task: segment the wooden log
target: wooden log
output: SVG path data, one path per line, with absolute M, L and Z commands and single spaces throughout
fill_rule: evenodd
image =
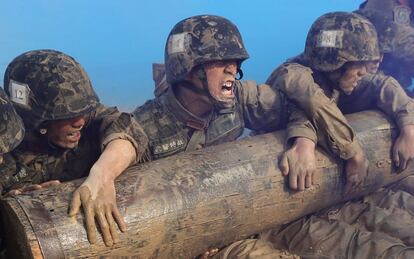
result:
M 17 258 L 79 258 L 128 256 L 132 258 L 190 258 L 203 252 L 210 247 L 221 247 L 234 241 L 282 224 L 290 222 L 302 216 L 342 201 L 372 192 L 379 187 L 400 179 L 412 173 L 414 167 L 411 162 L 408 169 L 398 174 L 392 171 L 390 155 L 392 141 L 397 133 L 381 113 L 369 111 L 348 116 L 349 120 L 354 128 L 370 162 L 368 178 L 357 192 L 351 197 L 343 197 L 344 180 L 341 175 L 342 162 L 333 159 L 318 150 L 317 155 L 317 169 L 314 186 L 302 192 L 294 192 L 288 189 L 286 181 L 278 169 L 277 160 L 284 150 L 285 133 L 281 131 L 207 148 L 136 166 L 129 169 L 118 179 L 116 184 L 118 204 L 128 226 L 127 232 L 121 234 L 121 241 L 112 247 L 105 247 L 100 238 L 95 246 L 89 244 L 86 236 L 83 215 L 79 215 L 75 218 L 68 218 L 67 213 L 72 191 L 80 184 L 80 180 L 62 184 L 57 187 L 3 200 L 1 204 L 1 210 L 8 249 Z

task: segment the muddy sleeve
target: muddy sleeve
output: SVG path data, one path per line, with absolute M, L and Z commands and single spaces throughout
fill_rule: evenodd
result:
M 287 139 L 288 143 L 299 137 L 303 137 L 307 138 L 311 140 L 315 143 L 318 143 L 318 139 L 316 130 L 313 125 L 308 119 L 303 111 L 299 109 L 292 103 L 289 101 L 287 105 L 288 109 L 288 122 L 286 131 L 287 135 Z
M 400 128 L 407 125 L 414 125 L 414 102 L 412 98 L 408 97 L 405 91 L 395 79 L 391 77 L 379 74 L 374 76 L 370 82 L 374 84 L 373 87 L 368 87 L 373 91 L 376 96 L 376 106 L 380 109 L 395 121 Z
M 3 162 L 0 167 L 0 196 L 4 195 L 11 190 L 14 189 L 20 188 L 26 185 L 35 184 L 39 184 L 44 180 L 41 173 L 25 165 L 18 159 L 18 155 L 14 152 L 3 155 Z
M 244 120 L 246 127 L 253 130 L 257 130 L 267 132 L 281 129 L 286 126 L 286 115 L 284 102 L 279 91 L 272 89 L 269 85 L 263 84 L 259 85 L 252 81 L 238 81 L 236 84 L 236 91 L 242 107 Z
M 391 29 L 394 35 L 391 39 L 393 49 L 392 52 L 392 56 L 400 60 L 409 64 L 414 64 L 414 28 L 409 25 L 402 25 L 394 23 L 391 25 Z
M 284 64 L 275 71 L 271 75 L 267 82 L 272 84 L 272 88 L 279 89 L 286 95 L 287 99 L 293 103 L 304 112 L 313 125 L 317 133 L 319 144 L 326 143 L 326 148 L 332 153 L 345 160 L 353 157 L 360 148 L 360 146 L 356 138 L 353 130 L 342 113 L 339 109 L 334 98 L 328 98 L 322 89 L 314 80 L 310 69 L 298 64 Z
M 102 151 L 108 143 L 116 139 L 122 139 L 127 140 L 134 146 L 137 156 L 135 162 L 137 162 L 141 160 L 145 154 L 148 144 L 148 139 L 142 128 L 137 121 L 134 119 L 132 114 L 118 111 L 117 107 L 112 107 L 108 108 L 101 105 L 91 117 L 88 123 L 91 123 L 90 127 L 95 127 L 99 134 Z

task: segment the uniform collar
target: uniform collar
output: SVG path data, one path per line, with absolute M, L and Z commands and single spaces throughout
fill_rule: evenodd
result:
M 165 103 L 168 109 L 174 114 L 177 119 L 188 127 L 198 130 L 206 129 L 208 126 L 211 116 L 209 116 L 205 119 L 202 118 L 195 115 L 189 111 L 185 108 L 183 106 L 177 99 L 171 86 L 170 86 L 164 96 L 165 96 Z

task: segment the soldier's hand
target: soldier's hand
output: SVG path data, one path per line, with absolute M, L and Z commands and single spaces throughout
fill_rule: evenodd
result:
M 196 257 L 198 259 L 205 259 L 210 258 L 214 256 L 218 253 L 219 249 L 217 248 L 210 248 L 201 255 Z
M 369 163 L 368 163 L 362 150 L 360 150 L 355 156 L 347 160 L 345 166 L 346 180 L 345 193 L 343 194 L 347 195 L 350 194 L 356 190 L 363 182 L 366 176 L 367 176 L 368 168 Z
M 93 179 L 93 177 L 88 177 L 82 185 L 74 192 L 70 208 L 69 215 L 74 216 L 79 212 L 81 205 L 85 215 L 87 235 L 90 243 L 92 244 L 96 243 L 96 229 L 95 218 L 98 223 L 102 234 L 103 240 L 106 246 L 111 246 L 119 241 L 119 235 L 116 226 L 117 225 L 122 232 L 126 232 L 126 225 L 116 204 L 116 195 L 114 183 L 113 181 L 106 182 L 101 179 Z
M 292 147 L 285 152 L 282 156 L 279 166 L 281 171 L 285 176 L 289 175 L 289 185 L 291 189 L 301 191 L 312 186 L 313 182 L 313 175 L 316 168 L 315 161 L 315 144 L 312 140 L 305 138 L 296 138 L 296 139 Z
M 393 149 L 393 161 L 395 165 L 399 172 L 407 168 L 408 162 L 414 158 L 414 125 L 407 125 L 402 128 L 400 133 L 394 144 Z
M 59 180 L 52 180 L 39 184 L 33 184 L 25 186 L 21 188 L 14 189 L 10 191 L 6 194 L 6 196 L 10 196 L 17 195 L 28 192 L 36 190 L 38 190 L 54 186 L 61 184 Z

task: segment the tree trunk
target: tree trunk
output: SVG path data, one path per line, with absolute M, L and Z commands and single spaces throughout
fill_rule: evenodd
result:
M 134 258 L 190 258 L 203 252 L 210 247 L 221 247 L 234 241 L 290 221 L 342 201 L 369 193 L 382 186 L 398 180 L 412 173 L 414 167 L 411 162 L 408 169 L 398 174 L 392 170 L 390 155 L 392 141 L 397 133 L 381 113 L 369 111 L 348 116 L 349 121 L 354 128 L 370 162 L 370 169 L 367 179 L 353 196 L 343 197 L 344 181 L 342 174 L 342 161 L 330 158 L 318 150 L 317 155 L 317 170 L 314 180 L 314 186 L 300 193 L 289 190 L 286 180 L 280 173 L 277 162 L 284 149 L 285 132 L 281 131 L 215 146 L 132 167 L 120 176 L 116 184 L 118 205 L 128 226 L 127 232 L 121 234 L 121 241 L 112 247 L 105 247 L 98 234 L 98 242 L 95 246 L 88 243 L 82 213 L 75 218 L 68 218 L 67 213 L 72 191 L 80 184 L 80 180 L 62 184 L 57 187 L 3 200 L 1 210 L 9 251 L 13 251 L 18 258 L 87 258 L 101 256 L 130 256 Z

